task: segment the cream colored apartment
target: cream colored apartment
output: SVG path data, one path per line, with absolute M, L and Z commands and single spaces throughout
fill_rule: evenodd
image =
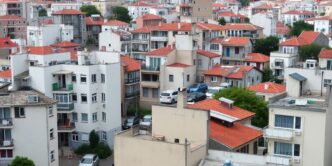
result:
M 120 166 L 196 166 L 207 154 L 209 135 L 209 111 L 192 109 L 187 109 L 185 92 L 179 92 L 178 102 L 176 107 L 169 106 L 152 106 L 152 130 L 144 130 L 138 126 L 120 133 L 115 137 L 114 156 L 115 165 Z

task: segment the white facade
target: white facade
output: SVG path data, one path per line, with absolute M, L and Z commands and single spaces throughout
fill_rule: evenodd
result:
M 168 15 L 168 9 L 159 7 L 154 7 L 149 9 L 149 13 L 152 14 L 160 16 L 163 16 Z
M 264 28 L 263 31 L 264 36 L 275 36 L 276 34 L 276 25 L 277 19 L 273 17 L 273 14 L 265 13 L 258 13 L 251 16 L 250 21 L 251 23 L 260 27 L 262 27 Z
M 136 18 L 147 13 L 149 13 L 151 6 L 147 5 L 131 5 L 133 6 L 128 6 L 129 15 L 130 15 L 133 20 L 136 20 Z
M 52 3 L 51 5 L 51 9 L 50 14 L 47 15 L 51 15 L 51 13 L 52 13 L 66 9 L 80 10 L 81 6 L 82 8 L 82 3 L 80 3 L 79 1 L 75 3 Z
M 293 66 L 298 62 L 298 58 L 297 51 L 288 51 L 284 52 L 271 52 L 270 57 L 270 68 L 273 72 L 275 76 L 280 77 L 280 79 L 283 79 L 284 73 L 284 69 L 287 67 Z M 297 50 L 297 47 L 286 47 L 290 50 Z M 287 48 L 285 47 L 284 47 L 282 48 Z
M 57 42 L 68 41 L 72 41 L 73 39 L 74 32 L 73 31 L 73 26 L 60 24 L 50 24 L 52 25 L 34 26 L 28 26 L 27 29 L 27 45 L 30 46 L 46 46 L 57 43 Z
M 317 32 L 321 32 L 326 35 L 328 36 L 332 31 L 332 19 L 318 19 L 314 21 L 314 31 Z

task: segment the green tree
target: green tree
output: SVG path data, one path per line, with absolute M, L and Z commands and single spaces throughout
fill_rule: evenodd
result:
M 290 30 L 289 35 L 292 36 L 299 36 L 302 32 L 303 31 L 313 31 L 314 29 L 314 25 L 309 24 L 304 22 L 305 21 L 298 21 L 292 24 L 294 25 L 290 28 Z
M 96 148 L 99 143 L 100 140 L 99 135 L 94 131 L 96 130 L 92 130 L 89 135 L 89 140 L 90 146 L 92 149 Z
M 110 18 L 109 16 L 109 20 L 115 19 L 118 20 L 125 22 L 130 23 L 130 22 L 132 18 L 130 17 L 128 9 L 124 7 L 118 6 L 116 6 L 112 8 L 112 13 Z
M 87 16 L 90 16 L 94 14 L 99 14 L 100 16 L 101 12 L 95 7 L 97 6 L 91 5 L 85 5 L 81 7 L 80 10 L 85 13 L 86 13 Z
M 273 73 L 271 69 L 267 66 L 263 68 L 262 74 L 263 74 L 262 78 L 262 82 L 274 81 Z
M 42 8 L 44 9 L 40 9 L 38 12 L 39 17 L 46 17 L 47 15 L 47 13 L 46 9 Z
M 252 119 L 252 124 L 258 127 L 264 127 L 269 124 L 268 123 L 268 109 L 267 104 L 263 99 L 256 96 L 255 93 L 243 88 L 231 87 L 233 88 L 228 88 L 221 91 L 214 95 L 215 100 L 216 99 L 220 99 L 218 98 L 223 97 L 230 99 L 234 101 L 234 105 L 252 112 L 256 113 L 254 117 Z
M 318 56 L 322 48 L 329 48 L 325 46 L 321 46 L 316 44 L 313 44 L 309 45 L 301 46 L 299 50 L 299 56 L 301 61 L 304 61 L 308 59 L 316 59 L 317 61 L 318 57 Z
M 223 17 L 218 20 L 219 25 L 225 25 L 226 23 L 225 19 Z
M 321 15 L 319 16 L 324 16 L 325 14 L 325 12 L 323 12 L 319 14 Z
M 16 156 L 14 160 L 8 165 L 10 166 L 35 166 L 34 162 L 26 157 Z
M 250 19 L 247 17 L 245 17 L 244 22 L 246 23 L 250 23 Z
M 249 0 L 239 0 L 241 4 L 242 8 L 244 6 L 248 6 L 249 4 Z
M 273 36 L 269 36 L 269 37 L 261 39 L 256 40 L 255 44 L 254 49 L 255 52 L 264 54 L 269 56 L 270 54 L 270 52 L 278 50 L 279 40 L 278 38 Z

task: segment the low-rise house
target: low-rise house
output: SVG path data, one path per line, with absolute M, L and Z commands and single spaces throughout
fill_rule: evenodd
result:
M 180 0 L 178 5 L 177 8 L 177 9 L 180 14 L 180 20 L 184 22 L 192 22 L 207 21 L 208 19 L 212 19 L 212 1 L 198 0 L 194 1 L 190 0 Z
M 141 16 L 139 16 L 136 20 L 136 28 L 140 28 L 148 26 L 157 26 L 161 24 L 161 23 L 165 23 L 167 21 L 162 17 L 157 15 L 151 14 L 145 14 Z
M 131 33 L 120 29 L 109 29 L 111 30 L 104 31 L 99 34 L 99 50 L 104 51 L 119 52 L 122 54 L 127 54 L 131 52 L 131 37 L 132 37 Z
M 199 49 L 196 53 L 197 59 L 196 65 L 197 67 L 197 74 L 196 78 L 197 82 L 204 82 L 204 72 L 211 69 L 216 65 L 221 63 L 220 62 L 221 55 L 208 51 Z
M 253 66 L 262 71 L 263 71 L 264 68 L 269 67 L 269 65 L 270 57 L 266 55 L 259 53 L 250 53 L 245 57 L 244 61 L 244 65 L 251 66 Z
M 265 101 L 269 101 L 269 99 L 286 92 L 286 86 L 281 84 L 279 84 L 272 82 L 263 82 L 261 83 L 257 83 L 259 84 L 249 86 L 248 88 L 250 91 L 254 91 L 258 97 L 262 97 Z
M 223 11 L 225 12 L 221 12 L 217 14 L 217 18 L 218 20 L 222 18 L 224 18 L 225 22 L 228 23 L 244 23 L 245 21 L 246 16 L 245 18 L 245 16 L 237 13 L 237 14 L 231 11 Z
M 32 26 L 27 26 L 27 45 L 30 46 L 46 46 L 60 42 L 65 41 L 72 41 L 74 38 L 74 31 L 73 26 L 69 25 L 59 24 L 48 24 L 44 25 Z
M 243 62 L 248 55 L 248 54 L 252 52 L 252 43 L 249 37 L 227 37 L 223 39 L 220 42 L 222 46 L 222 55 L 221 64 L 230 65 L 239 65 L 243 64 Z
M 228 23 L 223 27 L 223 31 L 222 35 L 224 36 L 231 37 L 248 37 L 252 39 L 259 39 L 264 37 L 263 32 L 263 28 L 252 24 L 246 23 Z

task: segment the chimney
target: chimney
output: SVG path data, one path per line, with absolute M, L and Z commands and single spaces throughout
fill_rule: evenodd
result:
M 220 97 L 219 100 L 222 106 L 228 107 L 228 109 L 232 109 L 232 108 L 234 101 L 223 97 Z
M 186 88 L 178 88 L 178 92 L 177 107 L 178 109 L 182 109 L 186 106 L 187 102 L 187 95 Z
M 264 85 L 264 89 L 266 90 L 270 87 L 269 86 L 266 82 Z
M 178 23 L 177 26 L 178 29 L 181 29 L 181 23 Z

